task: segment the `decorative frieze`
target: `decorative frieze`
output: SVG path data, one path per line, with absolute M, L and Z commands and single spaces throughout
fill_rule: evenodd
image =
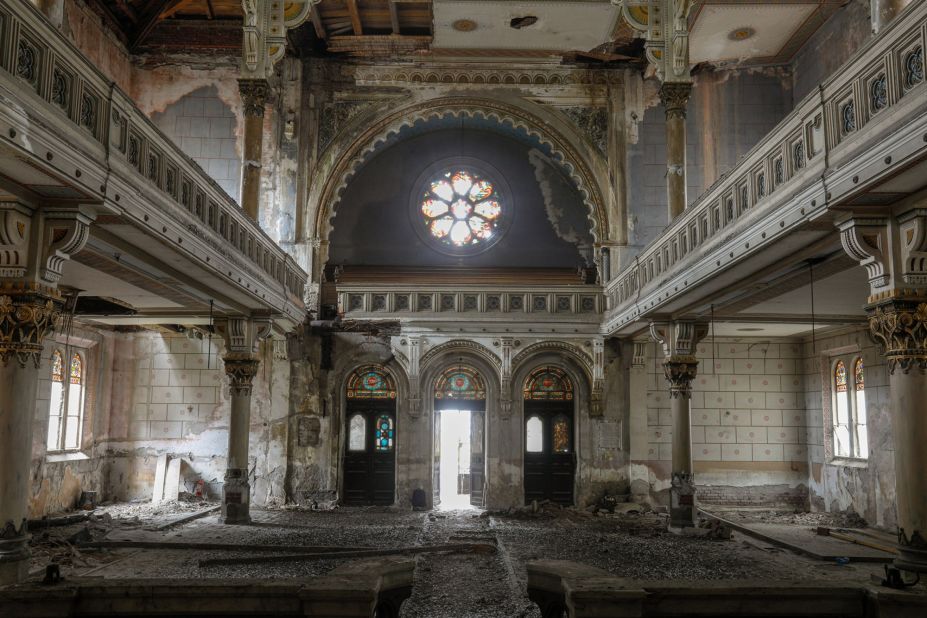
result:
M 469 314 L 540 313 L 562 316 L 600 316 L 604 309 L 604 299 L 599 291 L 581 292 L 569 290 L 559 292 L 516 291 L 504 292 L 480 291 L 465 292 L 437 290 L 399 291 L 378 289 L 366 290 L 345 286 L 339 286 L 339 308 L 346 314 L 392 314 L 441 313 Z
M 607 155 L 607 145 L 608 125 L 607 110 L 603 108 L 577 107 L 565 107 L 560 110 L 568 116 L 575 126 L 603 155 Z
M 323 105 L 319 116 L 318 139 L 318 152 L 322 153 L 349 121 L 371 104 L 367 102 L 353 101 L 335 101 Z

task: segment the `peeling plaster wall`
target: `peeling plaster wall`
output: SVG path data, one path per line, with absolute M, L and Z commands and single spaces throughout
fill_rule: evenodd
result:
M 702 71 L 696 75 L 687 115 L 687 196 L 690 205 L 717 180 L 726 173 L 786 116 L 792 107 L 791 80 L 787 70 L 775 68 Z M 661 233 L 668 223 L 666 187 L 666 140 L 665 113 L 657 95 L 657 85 L 650 81 L 645 84 L 645 97 L 651 105 L 644 113 L 639 129 L 639 140 L 628 145 L 628 167 L 629 243 L 636 253 Z
M 807 503 L 807 479 L 806 416 L 802 403 L 803 381 L 799 364 L 802 353 L 802 343 L 790 340 L 719 339 L 714 342 L 709 338 L 698 345 L 699 372 L 692 385 L 691 416 L 692 453 L 699 500 L 716 504 L 785 504 L 800 508 Z M 646 408 L 632 401 L 632 414 L 647 414 L 646 447 L 641 464 L 647 466 L 651 492 L 659 499 L 665 499 L 669 487 L 672 453 L 672 419 L 669 393 L 662 366 L 662 355 L 652 343 L 647 345 Z
M 894 459 L 887 366 L 865 330 L 854 330 L 818 339 L 813 345 L 809 340 L 803 345 L 803 367 L 808 425 L 808 453 L 810 469 L 810 505 L 813 510 L 833 512 L 853 511 L 866 519 L 868 524 L 892 530 L 896 524 Z M 863 357 L 869 449 L 868 461 L 834 460 L 832 429 L 832 364 L 838 356 L 847 359 Z
M 793 98 L 795 105 L 799 102 L 833 73 L 872 36 L 869 12 L 869 0 L 851 0 L 826 22 L 802 47 L 796 54 L 792 61 Z

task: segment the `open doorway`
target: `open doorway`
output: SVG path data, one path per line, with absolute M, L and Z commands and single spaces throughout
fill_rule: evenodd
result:
M 439 489 L 440 509 L 470 509 L 471 477 L 470 473 L 471 461 L 470 449 L 471 433 L 471 412 L 467 410 L 446 409 L 441 411 Z

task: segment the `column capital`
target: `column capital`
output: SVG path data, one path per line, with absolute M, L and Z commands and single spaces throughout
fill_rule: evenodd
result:
M 249 356 L 245 356 L 233 354 L 223 356 L 224 368 L 225 372 L 229 379 L 230 390 L 232 396 L 250 396 L 252 391 L 253 379 L 258 372 L 259 364 L 258 360 Z
M 258 117 L 264 117 L 265 107 L 269 93 L 269 85 L 266 79 L 238 79 L 239 91 L 243 105 L 243 111 L 245 116 Z
M 682 397 L 688 400 L 691 396 L 691 383 L 697 375 L 698 360 L 696 356 L 697 345 L 708 333 L 708 324 L 691 321 L 676 321 L 672 322 L 651 322 L 650 331 L 652 337 L 663 345 L 664 353 L 663 367 L 666 379 L 670 387 L 670 394 L 672 398 Z
M 687 112 L 687 106 L 693 85 L 689 82 L 664 82 L 661 86 L 659 93 L 661 102 L 665 109 L 666 118 L 671 118 L 676 117 L 685 119 Z
M 899 370 L 905 374 L 915 371 L 923 375 L 927 372 L 927 297 L 902 299 L 896 298 L 868 307 L 870 335 L 879 346 L 892 374 Z

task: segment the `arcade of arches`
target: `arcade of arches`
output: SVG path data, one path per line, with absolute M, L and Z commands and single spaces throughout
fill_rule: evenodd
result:
M 927 437 L 927 0 L 576 0 L 553 2 L 407 0 L 0 0 L 0 615 L 37 616 L 60 600 L 60 615 L 117 615 L 109 599 L 123 599 L 129 614 L 177 615 L 181 596 L 189 615 L 433 616 L 595 616 L 762 615 L 776 598 L 775 615 L 923 616 L 927 593 Z M 161 580 L 178 577 L 204 589 L 179 594 Z M 44 595 L 39 579 L 68 593 Z

